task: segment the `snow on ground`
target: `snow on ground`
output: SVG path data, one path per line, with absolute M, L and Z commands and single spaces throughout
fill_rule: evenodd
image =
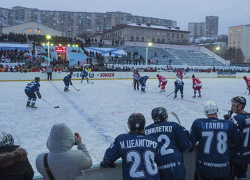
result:
M 71 128 L 72 132 L 79 132 L 82 137 L 83 142 L 89 151 L 93 159 L 93 164 L 98 164 L 102 160 L 104 152 L 109 146 L 112 140 L 118 135 L 126 132 L 125 128 L 129 115 L 135 112 L 140 112 L 146 117 L 146 125 L 153 123 L 151 116 L 151 110 L 156 107 L 162 106 L 169 110 L 169 121 L 177 121 L 170 113 L 172 110 L 178 115 L 183 126 L 190 130 L 191 124 L 196 118 L 205 117 L 203 110 L 203 104 L 207 101 L 214 100 L 217 104 L 220 112 L 219 117 L 222 118 L 230 108 L 230 99 L 235 96 L 241 95 L 246 97 L 249 103 L 249 94 L 244 94 L 246 90 L 244 79 L 224 79 L 206 78 L 201 79 L 203 84 L 202 93 L 202 98 L 197 98 L 193 99 L 192 79 L 184 79 L 184 99 L 174 99 L 172 95 L 166 98 L 174 89 L 174 79 L 169 79 L 166 88 L 166 92 L 160 93 L 158 88 L 158 81 L 155 79 L 148 79 L 146 93 L 143 94 L 139 91 L 134 91 L 132 85 L 132 80 L 95 80 L 93 85 L 84 81 L 81 85 L 80 80 L 72 82 L 76 88 L 82 90 L 76 91 L 71 85 L 70 92 L 65 93 L 63 90 L 65 84 L 61 81 L 40 81 L 41 86 L 40 91 L 43 97 L 50 105 L 38 99 L 36 104 L 39 109 L 25 109 L 27 98 L 24 91 L 27 81 L 9 82 L 0 82 L 1 89 L 0 120 L 0 130 L 14 135 L 17 144 L 19 144 L 28 151 L 28 157 L 35 171 L 35 175 L 39 175 L 35 166 L 35 160 L 37 155 L 44 152 L 48 152 L 46 145 L 47 138 L 51 128 L 55 123 L 65 123 Z M 61 107 L 57 109 L 53 107 L 59 105 Z M 249 106 L 247 103 L 246 109 L 247 111 Z

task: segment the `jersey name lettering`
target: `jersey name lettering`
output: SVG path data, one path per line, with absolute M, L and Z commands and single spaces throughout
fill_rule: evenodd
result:
M 172 132 L 172 126 L 159 126 L 145 130 L 145 134 L 148 135 L 153 133 L 164 132 Z
M 213 122 L 215 123 L 211 122 L 206 122 L 205 124 L 205 128 L 208 129 L 224 129 L 224 124 L 219 122 Z
M 156 142 L 145 139 L 134 139 L 132 140 L 121 141 L 120 143 L 121 147 L 121 149 L 127 148 L 142 147 L 151 147 L 155 149 L 157 147 L 157 143 Z

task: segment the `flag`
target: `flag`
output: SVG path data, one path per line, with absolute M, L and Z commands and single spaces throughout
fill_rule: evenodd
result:
M 8 38 L 4 39 L 3 37 L 3 42 L 8 42 Z
M 28 53 L 27 52 L 27 57 L 30 58 L 32 58 L 32 55 Z
M 6 21 L 7 17 L 2 14 L 1 13 L 1 18 L 5 19 Z

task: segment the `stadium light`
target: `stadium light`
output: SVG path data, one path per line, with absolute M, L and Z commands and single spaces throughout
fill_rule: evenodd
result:
M 49 41 L 51 38 L 51 36 L 49 35 L 47 35 L 46 38 L 48 41 L 48 62 L 50 66 L 50 46 Z
M 215 48 L 213 48 L 213 70 L 214 68 L 214 63 L 215 57 L 214 59 L 215 50 L 218 51 L 220 50 L 220 47 L 218 46 Z
M 153 45 L 152 44 L 151 42 L 148 42 L 146 48 L 146 64 L 147 66 L 148 58 L 148 47 Z

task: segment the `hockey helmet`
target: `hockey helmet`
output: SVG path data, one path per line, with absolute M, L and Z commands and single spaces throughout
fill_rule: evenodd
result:
M 180 81 L 180 79 L 178 78 L 176 78 L 176 81 Z
M 140 113 L 134 113 L 129 116 L 127 124 L 128 124 L 128 129 L 129 127 L 130 131 L 135 131 L 139 132 L 144 133 L 145 123 L 146 125 L 145 117 Z
M 153 109 L 151 113 L 151 116 L 153 120 L 155 123 L 165 121 L 168 119 L 168 115 L 167 110 L 163 107 L 157 107 Z
M 244 76 L 243 75 L 243 79 L 246 79 L 248 77 Z
M 11 134 L 8 134 L 4 132 L 1 132 L 0 135 L 0 147 L 8 146 L 12 146 L 14 143 L 14 139 Z
M 243 107 L 244 108 L 246 104 L 246 99 L 244 97 L 240 96 L 235 96 L 237 97 L 233 97 L 231 100 L 232 103 L 237 103 L 238 106 L 241 104 Z
M 193 73 L 192 78 L 195 78 L 195 75 Z
M 71 70 L 70 75 L 73 75 L 73 72 Z
M 155 75 L 158 77 L 159 77 L 159 74 Z
M 206 103 L 205 101 L 204 111 L 205 115 L 214 114 L 218 112 L 218 107 L 216 103 L 212 101 L 207 101 Z
M 40 81 L 40 77 L 35 77 L 35 81 L 39 82 Z

